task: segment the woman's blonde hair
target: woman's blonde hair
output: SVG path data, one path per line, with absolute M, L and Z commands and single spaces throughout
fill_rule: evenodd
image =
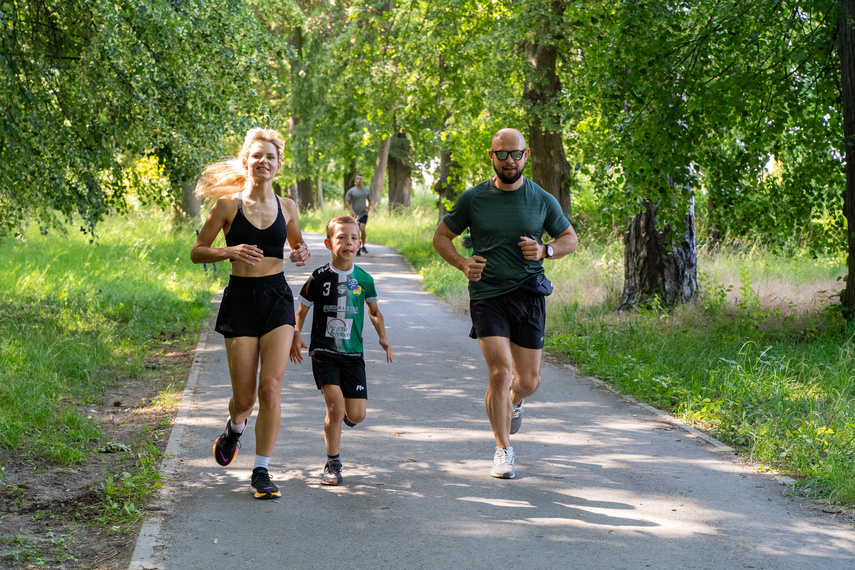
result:
M 239 192 L 244 189 L 247 181 L 247 174 L 242 162 L 248 157 L 250 148 L 255 142 L 269 142 L 277 148 L 278 159 L 281 164 L 284 158 L 284 142 L 275 130 L 256 127 L 248 131 L 245 137 L 244 142 L 236 158 L 211 164 L 204 169 L 196 185 L 194 194 L 199 198 L 217 198 Z

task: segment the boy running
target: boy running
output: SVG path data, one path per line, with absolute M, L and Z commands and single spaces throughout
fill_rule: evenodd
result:
M 372 323 L 379 336 L 379 343 L 386 353 L 387 362 L 392 362 L 391 348 L 386 335 L 384 320 L 377 303 L 378 299 L 372 276 L 352 263 L 361 246 L 359 224 L 351 216 L 337 216 L 328 222 L 324 244 L 332 253 L 332 262 L 316 270 L 302 287 L 299 297 L 294 337 L 290 352 L 291 362 L 302 363 L 302 348 L 307 347 L 300 334 L 309 309 L 314 306 L 309 352 L 316 384 L 324 395 L 326 406 L 324 429 L 327 459 L 321 482 L 325 485 L 337 485 L 342 482 L 340 454 L 341 428 L 342 420 L 351 428 L 365 419 L 367 395 L 362 333 L 365 304 Z

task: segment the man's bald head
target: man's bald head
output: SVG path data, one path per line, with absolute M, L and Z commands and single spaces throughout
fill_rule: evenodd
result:
M 521 132 L 515 129 L 505 128 L 498 131 L 493 137 L 491 143 L 492 150 L 515 149 L 522 149 L 526 148 L 525 138 Z

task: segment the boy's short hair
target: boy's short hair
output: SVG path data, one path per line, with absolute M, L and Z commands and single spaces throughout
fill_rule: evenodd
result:
M 338 225 L 352 224 L 359 228 L 359 224 L 357 220 L 350 216 L 346 215 L 340 215 L 332 218 L 328 223 L 326 227 L 326 238 L 331 240 L 335 226 Z

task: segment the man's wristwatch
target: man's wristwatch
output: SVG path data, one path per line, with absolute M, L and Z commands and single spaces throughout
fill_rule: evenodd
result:
M 545 245 L 545 249 L 546 253 L 545 258 L 552 258 L 554 254 L 553 249 L 551 245 Z

